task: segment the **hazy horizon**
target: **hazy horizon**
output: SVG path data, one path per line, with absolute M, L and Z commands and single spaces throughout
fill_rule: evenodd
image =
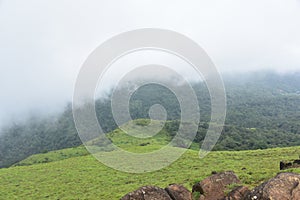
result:
M 247 73 L 261 71 L 274 71 L 280 73 L 287 73 L 300 72 L 300 1 L 296 0 L 283 1 L 275 0 L 257 1 L 259 0 L 238 2 L 234 1 L 192 1 L 186 2 L 169 0 L 157 3 L 147 0 L 142 2 L 137 0 L 129 1 L 92 1 L 88 3 L 75 1 L 51 1 L 43 2 L 35 0 L 24 1 L 8 0 L 1 0 L 0 5 L 0 84 L 1 93 L 0 108 L 0 126 L 8 121 L 33 113 L 54 113 L 60 111 L 67 103 L 72 101 L 73 89 L 80 67 L 92 51 L 103 42 L 115 35 L 135 29 L 144 28 L 159 28 L 172 30 L 183 34 L 195 41 L 205 50 L 222 74 Z M 142 61 L 136 58 L 138 63 Z

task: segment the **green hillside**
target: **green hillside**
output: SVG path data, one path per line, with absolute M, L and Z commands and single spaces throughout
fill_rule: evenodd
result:
M 295 159 L 299 157 L 300 153 L 300 147 L 279 148 L 263 150 L 239 151 L 219 151 L 211 152 L 208 156 L 203 159 L 198 159 L 198 152 L 193 150 L 189 150 L 178 160 L 166 168 L 155 172 L 140 174 L 130 174 L 114 170 L 105 166 L 99 162 L 91 155 L 87 155 L 83 147 L 75 148 L 35 155 L 20 163 L 30 165 L 28 166 L 17 166 L 8 168 L 0 169 L 0 199 L 101 199 L 105 200 L 118 199 L 127 193 L 134 190 L 143 185 L 155 185 L 164 187 L 171 183 L 177 183 L 182 184 L 190 189 L 194 183 L 210 175 L 212 171 L 220 171 L 231 170 L 235 171 L 244 184 L 252 187 L 273 176 L 279 172 L 279 161 L 284 160 Z M 47 158 L 48 163 L 39 163 L 39 161 L 43 161 Z M 300 169 L 293 169 L 289 171 L 300 172 Z M 144 150 L 152 147 L 144 146 Z
M 27 158 L 15 164 L 14 166 L 25 166 L 43 163 L 47 163 L 62 160 L 67 159 L 69 158 L 82 156 L 89 155 L 89 153 L 86 149 L 85 147 L 81 146 L 80 147 L 64 149 L 64 150 L 51 151 L 51 152 L 41 154 L 37 154 L 30 156 Z
M 282 75 L 270 72 L 253 73 L 230 76 L 224 76 L 224 82 L 226 90 L 227 104 L 227 112 L 224 132 L 214 150 L 245 150 L 271 148 L 277 147 L 300 146 L 300 125 L 299 121 L 300 117 L 300 73 L 288 74 Z M 42 117 L 38 115 L 30 117 L 19 122 L 17 121 L 0 128 L 0 168 L 4 167 L 8 167 L 34 154 L 50 151 L 74 147 L 81 145 L 82 143 L 76 131 L 73 119 L 71 105 L 69 104 L 61 112 L 54 116 Z M 175 95 L 168 88 L 154 84 L 150 84 L 139 88 L 138 90 L 134 92 L 129 103 L 129 109 L 132 119 L 149 118 L 149 109 L 152 105 L 159 104 L 163 106 L 167 113 L 167 120 L 172 121 L 176 124 L 176 120 L 180 120 L 180 108 L 179 103 Z M 201 122 L 195 142 L 199 144 L 204 138 L 210 117 L 210 96 L 204 83 L 198 82 L 192 85 L 199 101 Z M 104 97 L 96 100 L 95 105 L 97 116 L 102 128 L 105 133 L 109 133 L 118 128 L 114 120 L 111 107 L 110 94 L 106 98 Z M 165 129 L 170 137 L 174 134 L 174 127 L 171 122 L 171 126 Z M 121 89 L 126 91 L 129 87 L 125 87 Z

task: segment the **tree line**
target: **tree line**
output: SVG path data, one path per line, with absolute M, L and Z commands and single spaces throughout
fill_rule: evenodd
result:
M 242 78 L 225 77 L 225 83 L 227 99 L 227 117 L 223 132 L 214 150 L 235 150 L 258 149 L 300 145 L 300 74 L 280 75 L 272 73 L 264 73 L 266 74 L 253 75 Z M 54 117 L 45 118 L 33 117 L 22 123 L 15 123 L 2 129 L 0 136 L 0 167 L 7 167 L 33 154 L 82 145 L 81 144 L 73 120 L 71 105 L 69 103 L 60 114 Z M 180 107 L 175 95 L 169 90 L 161 85 L 151 84 L 142 87 L 134 93 L 131 98 L 129 108 L 132 119 L 149 118 L 148 112 L 150 107 L 155 104 L 160 104 L 166 109 L 169 122 L 164 126 L 168 136 L 173 137 L 176 132 L 180 118 Z M 200 82 L 194 84 L 193 87 L 198 99 L 201 117 L 201 122 L 194 142 L 198 143 L 200 146 L 205 136 L 210 117 L 210 95 L 204 83 Z M 108 133 L 117 128 L 111 109 L 111 102 L 109 97 L 96 100 L 96 111 L 99 122 L 104 132 Z

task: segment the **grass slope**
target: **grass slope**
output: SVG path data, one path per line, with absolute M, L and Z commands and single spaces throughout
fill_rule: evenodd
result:
M 107 167 L 100 163 L 92 155 L 78 156 L 78 152 L 84 152 L 83 147 L 69 149 L 37 155 L 28 159 L 25 163 L 34 165 L 24 166 L 17 166 L 0 170 L 0 199 L 101 199 L 105 200 L 118 199 L 127 193 L 136 189 L 144 185 L 156 185 L 161 187 L 165 187 L 171 183 L 177 183 L 182 184 L 190 189 L 194 183 L 210 175 L 212 171 L 219 171 L 231 170 L 235 171 L 243 183 L 252 187 L 273 176 L 279 172 L 279 160 L 298 159 L 300 152 L 300 147 L 279 148 L 263 150 L 245 151 L 237 151 L 211 152 L 208 156 L 203 159 L 198 159 L 198 152 L 193 150 L 189 150 L 178 160 L 167 168 L 155 172 L 140 174 L 132 174 L 120 172 Z M 34 164 L 39 160 L 43 160 L 46 156 L 54 162 Z M 61 154 L 71 156 L 67 159 L 60 156 Z M 292 169 L 288 171 L 300 172 L 300 169 Z M 153 147 L 144 146 L 145 149 Z
M 64 149 L 62 150 L 52 151 L 47 153 L 41 154 L 37 154 L 30 156 L 27 158 L 15 164 L 14 166 L 25 166 L 37 164 L 42 163 L 47 163 L 57 161 L 80 156 L 89 155 L 89 153 L 86 149 L 85 147 L 81 146 L 80 147 Z

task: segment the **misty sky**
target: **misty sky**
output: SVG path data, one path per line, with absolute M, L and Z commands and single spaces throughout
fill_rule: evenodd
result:
M 264 69 L 272 69 L 282 72 L 300 70 L 300 0 L 209 0 L 204 1 L 198 0 L 165 0 L 161 1 L 147 0 L 96 0 L 92 1 L 74 0 L 50 0 L 46 1 L 34 0 L 0 0 L 0 125 L 17 116 L 23 116 L 24 113 L 49 111 L 54 112 L 62 108 L 66 102 L 72 100 L 73 86 L 80 68 L 87 57 L 98 45 L 113 36 L 126 31 L 141 28 L 160 28 L 173 30 L 185 34 L 203 47 L 220 71 L 225 72 L 248 71 Z

